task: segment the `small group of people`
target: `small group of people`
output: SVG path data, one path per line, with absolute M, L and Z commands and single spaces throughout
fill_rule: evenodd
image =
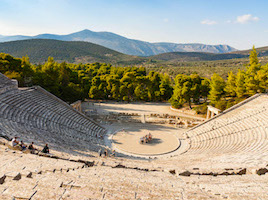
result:
M 103 154 L 103 157 L 106 157 L 104 158 L 109 157 L 109 152 L 106 148 L 104 151 L 101 149 L 99 149 L 98 153 L 100 158 L 101 157 L 102 157 Z M 113 150 L 110 155 L 110 157 L 115 157 L 115 150 Z
M 28 146 L 21 140 L 20 142 L 18 139 L 18 137 L 14 137 L 11 141 L 11 145 L 14 149 L 14 147 L 18 147 L 21 151 L 30 150 L 31 153 L 35 154 L 40 152 L 37 148 L 34 147 L 34 142 L 30 142 L 32 143 Z M 42 150 L 41 152 L 43 153 L 49 153 L 49 148 L 47 143 Z
M 141 144 L 148 143 L 152 140 L 152 135 L 150 132 L 147 136 L 147 134 L 144 136 L 140 138 L 140 142 Z

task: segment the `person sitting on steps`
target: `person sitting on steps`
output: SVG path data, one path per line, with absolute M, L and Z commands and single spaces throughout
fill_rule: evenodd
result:
M 152 139 L 152 134 L 150 132 L 148 136 L 149 141 L 153 140 Z
M 26 146 L 22 140 L 21 141 L 19 145 L 22 151 L 26 150 L 27 146 L 27 144 Z
M 104 155 L 105 158 L 108 157 L 108 150 L 106 149 L 105 148 Z
M 41 152 L 44 153 L 49 153 L 49 148 L 47 143 Z
M 111 157 L 115 157 L 115 150 L 113 150 L 111 154 Z
M 98 152 L 100 158 L 101 156 L 102 158 L 102 149 L 100 148 Z
M 32 143 L 28 146 L 28 148 L 33 155 L 35 152 L 35 151 L 39 151 L 35 148 L 34 149 L 34 145 L 33 147 L 34 142 L 30 142 Z
M 20 142 L 16 139 L 19 137 L 14 137 L 11 142 L 12 147 L 14 147 L 18 145 L 19 143 Z

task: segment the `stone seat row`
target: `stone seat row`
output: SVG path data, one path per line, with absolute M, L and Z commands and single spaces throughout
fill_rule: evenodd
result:
M 251 176 L 223 176 L 219 177 L 207 176 L 202 176 L 180 177 L 180 182 L 177 177 L 167 173 L 155 172 L 141 172 L 136 170 L 118 169 L 111 169 L 107 167 L 93 167 L 91 168 L 81 168 L 65 173 L 54 173 L 50 172 L 42 174 L 34 174 L 32 178 L 26 181 L 28 183 L 25 187 L 21 187 L 20 181 L 8 181 L 0 187 L 0 189 L 5 188 L 9 188 L 1 194 L 10 199 L 13 195 L 17 196 L 22 194 L 29 198 L 36 189 L 38 191 L 33 199 L 79 199 L 89 197 L 95 199 L 197 199 L 255 199 L 256 195 L 262 199 L 267 199 L 267 194 L 265 191 L 267 177 Z
M 49 107 L 54 110 L 52 111 L 55 112 L 62 114 L 60 115 L 65 115 L 65 118 L 70 119 L 74 122 L 79 121 L 79 123 L 83 123 L 84 122 L 89 121 L 84 118 L 73 112 L 74 111 L 69 109 L 71 108 L 66 109 L 66 106 L 62 106 L 62 108 L 60 109 L 56 107 L 52 107 L 51 108 L 50 104 L 45 101 L 44 98 L 45 97 L 42 97 L 38 100 L 34 101 L 34 98 L 29 99 L 28 104 L 29 107 L 33 106 L 34 103 L 38 102 L 39 107 L 41 103 L 45 108 L 47 108 Z M 25 106 L 25 102 L 31 95 L 31 94 L 35 92 L 34 90 L 32 90 L 34 91 L 17 93 L 17 95 L 9 95 L 9 99 L 5 98 L 2 98 L 2 101 L 8 104 L 16 103 L 16 105 L 21 106 L 24 108 L 28 105 L 26 104 Z M 20 102 L 20 104 L 17 103 Z M 58 103 L 59 105 L 61 104 L 59 103 Z M 44 95 L 43 96 L 47 96 L 45 95 Z
M 14 82 L 5 76 L 1 73 L 0 74 L 0 89 L 3 88 L 10 86 L 10 85 L 14 85 Z
M 250 129 L 233 134 L 216 137 L 213 138 L 197 137 L 192 138 L 190 142 L 191 144 L 191 149 L 186 153 L 223 153 L 246 152 L 260 152 L 260 153 L 268 151 L 268 127 L 261 126 L 250 130 Z
M 4 105 L 2 102 L 2 108 L 5 108 L 5 110 L 2 110 L 3 116 L 4 118 L 12 120 L 17 122 L 26 123 L 38 128 L 48 130 L 57 130 L 61 132 L 61 131 L 70 130 L 77 131 L 83 133 L 91 132 L 91 136 L 95 135 L 100 132 L 99 131 L 103 130 L 99 127 L 93 125 L 95 124 L 88 122 L 90 123 L 84 124 L 80 124 L 76 123 L 75 126 L 70 120 L 66 122 L 66 118 L 63 117 L 58 114 L 56 115 L 52 112 L 45 115 L 41 113 L 41 114 L 38 113 L 39 111 L 44 112 L 44 111 L 48 112 L 50 110 L 41 109 L 37 107 L 37 112 L 31 112 L 31 110 L 25 110 L 19 109 L 16 107 L 13 109 L 9 109 L 13 107 L 9 105 Z M 51 117 L 52 115 L 52 119 L 48 119 L 47 116 Z M 54 115 L 58 117 L 54 119 L 53 120 Z M 32 109 L 36 108 L 32 106 L 31 109 Z M 66 127 L 64 130 L 64 128 L 61 127 Z
M 229 118 L 222 118 L 220 117 L 216 119 L 218 120 L 213 120 L 209 122 L 207 122 L 204 126 L 193 129 L 185 133 L 189 136 L 188 137 L 196 136 L 194 135 L 199 135 L 205 133 L 209 131 L 213 131 L 214 129 L 223 128 L 224 128 L 229 125 L 232 126 L 232 124 L 236 124 L 237 122 L 241 124 L 241 126 L 251 126 L 256 124 L 264 124 L 268 119 L 267 111 L 266 109 L 262 109 L 263 107 L 263 105 L 258 107 L 260 107 L 260 109 L 256 108 L 257 111 L 252 114 L 252 113 L 249 115 L 244 115 L 240 113 L 238 116 L 234 116 Z M 247 123 L 243 123 L 246 121 L 247 121 Z
M 67 136 L 72 139 L 89 142 L 95 144 L 102 144 L 102 137 L 105 133 L 105 129 L 98 125 L 94 122 L 76 112 L 70 107 L 34 89 L 26 90 L 9 91 L 0 95 L 0 118 L 2 123 L 0 123 L 0 131 L 9 136 L 20 135 L 20 133 L 27 132 L 28 135 L 41 135 L 40 133 L 47 135 L 50 133 L 54 135 L 59 135 L 63 138 Z M 50 98 L 50 103 L 46 100 Z M 93 145 L 95 150 L 98 148 Z M 65 144 L 69 144 L 67 140 Z
M 91 140 L 95 138 L 100 138 L 90 134 L 85 134 L 85 133 L 59 124 L 58 125 L 52 124 L 54 126 L 50 126 L 49 129 L 44 129 L 31 121 L 30 123 L 11 123 L 16 125 L 21 124 L 22 128 L 21 128 L 20 132 L 24 130 L 24 129 L 29 130 L 35 128 L 41 131 L 42 130 L 48 132 L 53 132 L 51 133 L 62 135 L 62 136 L 67 135 L 70 137 L 75 138 L 82 140 L 90 139 Z M 95 131 L 91 131 L 92 133 L 102 135 L 104 134 L 102 129 L 98 129 Z M 8 123 L 8 121 L 5 122 L 7 123 L 2 125 L 3 127 L 7 125 Z M 14 135 L 13 133 L 12 135 Z M 3 119 L 2 120 L 3 122 Z
M 68 106 L 68 109 L 66 109 L 66 105 L 64 105 L 56 100 L 46 95 L 45 95 L 37 90 L 33 90 L 33 91 L 26 95 L 30 98 L 31 98 L 31 101 L 38 102 L 40 102 L 40 104 L 48 108 L 50 108 L 62 114 L 65 114 L 74 121 L 78 121 L 81 123 L 86 121 L 86 119 L 82 118 L 76 113 Z M 62 113 L 63 112 L 65 113 Z
M 27 112 L 23 111 L 25 110 L 29 111 L 35 116 L 43 115 L 39 117 L 49 117 L 51 118 L 47 120 L 50 121 L 56 121 L 52 118 L 57 115 L 57 120 L 61 119 L 66 120 L 61 124 L 65 124 L 69 125 L 70 123 L 70 127 L 72 127 L 77 128 L 82 130 L 86 127 L 88 127 L 92 126 L 94 130 L 97 126 L 89 120 L 85 120 L 81 115 L 80 117 L 77 113 L 72 119 L 72 121 L 67 115 L 65 118 L 64 114 L 55 112 L 54 110 L 50 110 L 37 104 L 34 105 L 33 102 L 21 97 L 19 99 L 14 97 L 15 96 L 11 95 L 13 97 L 11 101 L 5 101 L 7 99 L 1 99 L 1 102 L 5 102 L 0 105 L 0 110 L 4 117 L 10 119 L 20 119 L 17 115 L 18 112 L 23 114 L 24 116 Z M 79 121 L 77 120 L 82 119 L 84 122 L 84 124 L 79 123 L 75 123 L 75 121 Z M 11 109 L 10 108 L 10 104 L 11 105 L 15 106 L 13 110 Z M 23 117 L 22 120 L 19 120 L 23 122 Z M 65 108 L 65 110 L 69 110 L 67 109 Z M 29 121 L 28 119 L 25 121 Z M 16 95 L 19 96 L 21 95 Z
M 187 153 L 198 153 L 205 154 L 203 153 L 219 154 L 241 152 L 247 153 L 252 152 L 258 152 L 258 154 L 263 154 L 267 151 L 268 139 L 268 101 L 267 95 L 259 95 L 258 97 L 249 102 L 244 103 L 239 110 L 233 109 L 217 117 L 213 118 L 199 126 L 195 127 L 191 129 L 186 132 L 187 138 L 190 144 L 190 148 L 188 149 Z
M 263 115 L 258 115 L 260 116 L 255 116 L 250 119 L 243 120 L 233 124 L 229 124 L 223 127 L 221 127 L 217 129 L 211 130 L 204 133 L 198 134 L 191 137 L 192 140 L 197 140 L 194 138 L 201 138 L 201 140 L 210 139 L 212 139 L 216 137 L 220 137 L 226 135 L 235 134 L 235 133 L 250 129 L 254 129 L 256 127 L 261 127 L 266 125 L 268 121 L 267 116 Z
M 32 141 L 40 142 L 44 144 L 45 143 L 49 143 L 52 147 L 54 144 L 55 148 L 62 148 L 65 150 L 72 147 L 76 148 L 76 147 L 81 149 L 83 146 L 90 150 L 95 151 L 99 150 L 99 144 L 103 146 L 103 140 L 98 138 L 92 137 L 86 137 L 83 135 L 66 134 L 60 134 L 60 133 L 53 130 L 54 131 L 48 131 L 33 127 L 29 125 L 14 122 L 6 119 L 1 119 L 0 117 L 0 131 L 2 135 L 12 136 L 16 135 L 21 137 L 19 138 L 24 141 L 29 143 Z

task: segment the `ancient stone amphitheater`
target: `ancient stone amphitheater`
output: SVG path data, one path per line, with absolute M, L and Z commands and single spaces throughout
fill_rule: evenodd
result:
M 105 128 L 40 87 L 18 88 L 16 82 L 0 74 L 0 199 L 118 199 L 268 199 L 268 94 L 257 94 L 199 125 L 185 131 L 180 139 L 182 146 L 172 153 L 156 159 L 140 158 L 119 153 L 120 157 L 110 158 L 98 158 L 97 153 L 98 149 L 105 147 L 106 136 L 110 128 Z M 50 155 L 36 155 L 10 149 L 8 140 L 15 136 L 27 143 L 34 141 L 39 149 L 47 142 L 52 150 Z

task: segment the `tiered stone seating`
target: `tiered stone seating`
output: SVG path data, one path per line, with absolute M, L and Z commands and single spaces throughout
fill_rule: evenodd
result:
M 268 149 L 268 94 L 258 94 L 229 109 L 209 120 L 187 131 L 185 134 L 188 138 L 190 145 L 190 147 L 186 154 L 218 154 L 233 153 L 240 152 L 238 153 L 256 152 L 265 153 Z
M 260 176 L 255 174 L 240 176 L 236 175 L 232 176 L 203 176 L 193 175 L 189 177 L 172 175 L 171 173 L 160 171 L 143 171 L 136 169 L 128 169 L 106 164 L 103 166 L 96 162 L 92 167 L 88 167 L 81 163 L 71 162 L 59 159 L 44 158 L 29 154 L 22 154 L 19 152 L 13 153 L 9 151 L 4 151 L 3 146 L 0 144 L 0 178 L 6 176 L 4 180 L 0 185 L 0 199 L 31 199 L 35 200 L 50 199 L 259 199 L 268 199 L 267 186 L 268 174 Z M 107 160 L 99 159 L 99 163 L 107 162 Z M 14 180 L 20 173 L 21 177 Z
M 1 73 L 0 74 L 0 94 L 10 90 L 17 89 L 18 87 L 17 81 L 15 80 L 11 80 L 5 76 Z
M 102 137 L 105 133 L 105 129 L 87 117 L 73 109 L 68 105 L 39 87 L 19 89 L 5 87 L 6 79 L 2 83 L 4 89 L 0 93 L 0 136 L 19 136 L 26 143 L 34 141 L 39 150 L 44 143 L 49 143 L 53 157 L 51 158 L 11 150 L 3 145 L 3 137 L 0 143 L 0 199 L 151 199 L 268 199 L 267 190 L 268 175 L 267 171 L 268 147 L 268 95 L 264 94 L 255 96 L 229 109 L 200 125 L 188 130 L 185 134 L 189 143 L 189 149 L 183 154 L 177 154 L 153 160 L 140 159 L 140 160 L 121 157 L 107 158 L 92 157 L 93 151 L 97 151 L 104 142 Z M 95 163 L 90 168 L 84 163 Z
M 97 144 L 102 144 L 103 135 L 105 134 L 105 129 L 81 113 L 75 110 L 70 106 L 45 90 L 39 87 L 34 87 L 32 88 L 26 88 L 18 90 L 10 90 L 0 93 L 0 133 L 11 137 L 16 135 L 19 136 L 24 135 L 23 138 L 31 140 L 29 136 L 34 136 L 39 138 L 43 138 L 44 142 L 50 140 L 58 140 L 59 143 L 65 140 L 68 145 L 68 140 L 72 140 L 85 142 L 92 149 L 96 151 L 98 149 Z M 4 84 L 12 80 L 8 80 L 4 75 L 5 79 L 1 79 L 1 83 Z M 51 137 L 47 137 L 50 135 L 54 135 Z

